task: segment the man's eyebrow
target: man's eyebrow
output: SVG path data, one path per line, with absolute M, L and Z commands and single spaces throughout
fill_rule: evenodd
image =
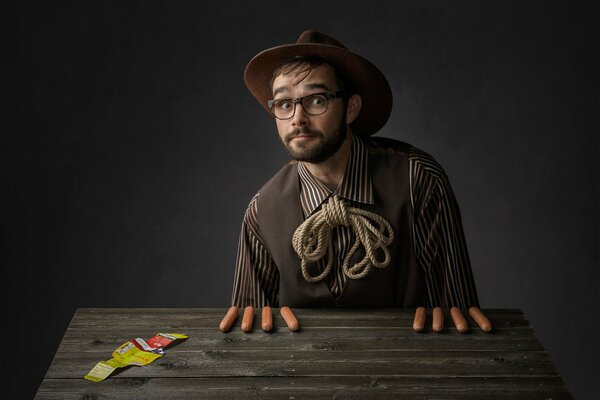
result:
M 306 85 L 307 88 L 312 89 L 323 89 L 327 91 L 330 91 L 330 88 L 326 85 L 322 83 L 310 83 Z
M 306 84 L 306 88 L 311 89 L 323 89 L 327 91 L 331 90 L 328 86 L 323 83 L 317 82 L 313 83 Z M 276 88 L 273 93 L 273 97 L 274 97 L 278 94 L 286 92 L 289 88 L 286 86 L 281 86 L 283 87 Z
M 285 85 L 274 90 L 273 95 L 273 97 L 280 93 L 286 92 L 288 89 Z

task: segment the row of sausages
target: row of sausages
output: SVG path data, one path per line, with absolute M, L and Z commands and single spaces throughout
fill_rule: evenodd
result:
M 483 332 L 490 332 L 492 328 L 492 324 L 477 306 L 469 307 L 469 314 L 481 329 Z M 469 325 L 458 307 L 452 307 L 450 310 L 450 314 L 456 328 L 461 333 L 468 331 Z M 417 332 L 421 332 L 425 329 L 426 311 L 425 307 L 417 307 L 413 324 L 413 330 Z M 432 330 L 435 332 L 442 332 L 444 325 L 444 319 L 441 307 L 435 307 L 432 312 Z
M 491 323 L 478 307 L 470 307 L 469 314 L 481 329 L 483 332 L 490 332 L 492 328 Z M 221 322 L 219 328 L 223 332 L 228 332 L 237 320 L 238 314 L 238 308 L 232 305 Z M 468 324 L 458 307 L 452 307 L 450 310 L 451 317 L 457 330 L 462 333 L 468 331 Z M 289 329 L 292 331 L 299 331 L 300 325 L 297 319 L 289 307 L 281 307 L 280 312 Z M 247 333 L 252 330 L 254 315 L 254 307 L 250 306 L 245 308 L 240 330 Z M 425 329 L 426 313 L 425 307 L 418 307 L 416 310 L 413 325 L 413 330 L 417 332 L 421 332 Z M 444 325 L 444 319 L 441 307 L 435 307 L 432 312 L 432 330 L 435 332 L 442 332 Z M 266 305 L 262 310 L 262 314 L 261 328 L 266 332 L 272 331 L 273 325 L 272 308 Z
M 228 332 L 234 324 L 238 316 L 238 308 L 232 305 L 221 322 L 219 328 L 223 332 Z M 300 329 L 300 325 L 297 319 L 289 307 L 281 307 L 280 312 L 289 329 L 292 331 L 297 331 Z M 250 306 L 245 308 L 242 320 L 241 329 L 242 331 L 247 333 L 252 330 L 254 315 L 254 307 Z M 262 313 L 261 328 L 266 332 L 272 331 L 273 325 L 272 307 L 266 306 L 262 308 Z

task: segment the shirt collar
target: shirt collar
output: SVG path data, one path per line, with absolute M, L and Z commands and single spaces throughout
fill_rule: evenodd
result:
M 366 147 L 360 138 L 354 136 L 352 143 L 351 154 L 344 174 L 337 188 L 333 192 L 310 173 L 301 161 L 298 164 L 298 172 L 300 180 L 301 191 L 300 196 L 301 203 L 305 217 L 309 216 L 326 200 L 332 195 L 336 195 L 349 201 L 359 203 L 374 204 L 374 199 L 371 178 L 368 166 L 368 152 Z

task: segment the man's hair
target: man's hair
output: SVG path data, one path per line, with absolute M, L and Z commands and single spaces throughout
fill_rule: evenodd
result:
M 306 78 L 314 68 L 316 68 L 322 65 L 328 65 L 332 70 L 336 79 L 338 86 L 337 90 L 345 93 L 344 99 L 343 99 L 346 104 L 348 96 L 349 97 L 356 92 L 350 80 L 323 57 L 321 56 L 296 56 L 284 62 L 276 69 L 275 69 L 271 78 L 271 88 L 276 77 L 280 75 L 287 75 L 291 73 L 297 74 L 300 78 L 298 82 L 300 82 Z

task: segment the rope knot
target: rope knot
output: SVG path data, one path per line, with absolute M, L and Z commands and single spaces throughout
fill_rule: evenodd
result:
M 332 196 L 329 201 L 322 206 L 322 211 L 324 220 L 328 225 L 332 229 L 339 225 L 350 226 L 350 221 L 348 216 L 347 209 L 346 205 L 343 200 L 336 196 Z
M 360 279 L 367 275 L 373 266 L 380 268 L 386 268 L 390 261 L 390 255 L 387 247 L 394 240 L 394 233 L 389 223 L 382 217 L 374 213 L 357 208 L 348 207 L 344 201 L 336 196 L 332 196 L 322 207 L 299 226 L 293 235 L 292 244 L 301 261 L 302 274 L 308 282 L 317 282 L 325 278 L 331 270 L 333 263 L 332 231 L 336 226 L 341 225 L 349 227 L 354 231 L 355 241 L 345 257 L 342 266 L 344 274 L 351 279 Z M 307 269 L 307 264 L 321 260 L 325 256 L 327 252 L 328 259 L 325 269 L 317 276 L 310 276 Z M 362 245 L 365 250 L 365 258 L 352 266 L 348 266 L 354 253 Z M 379 248 L 384 255 L 384 261 L 378 261 L 375 253 Z

